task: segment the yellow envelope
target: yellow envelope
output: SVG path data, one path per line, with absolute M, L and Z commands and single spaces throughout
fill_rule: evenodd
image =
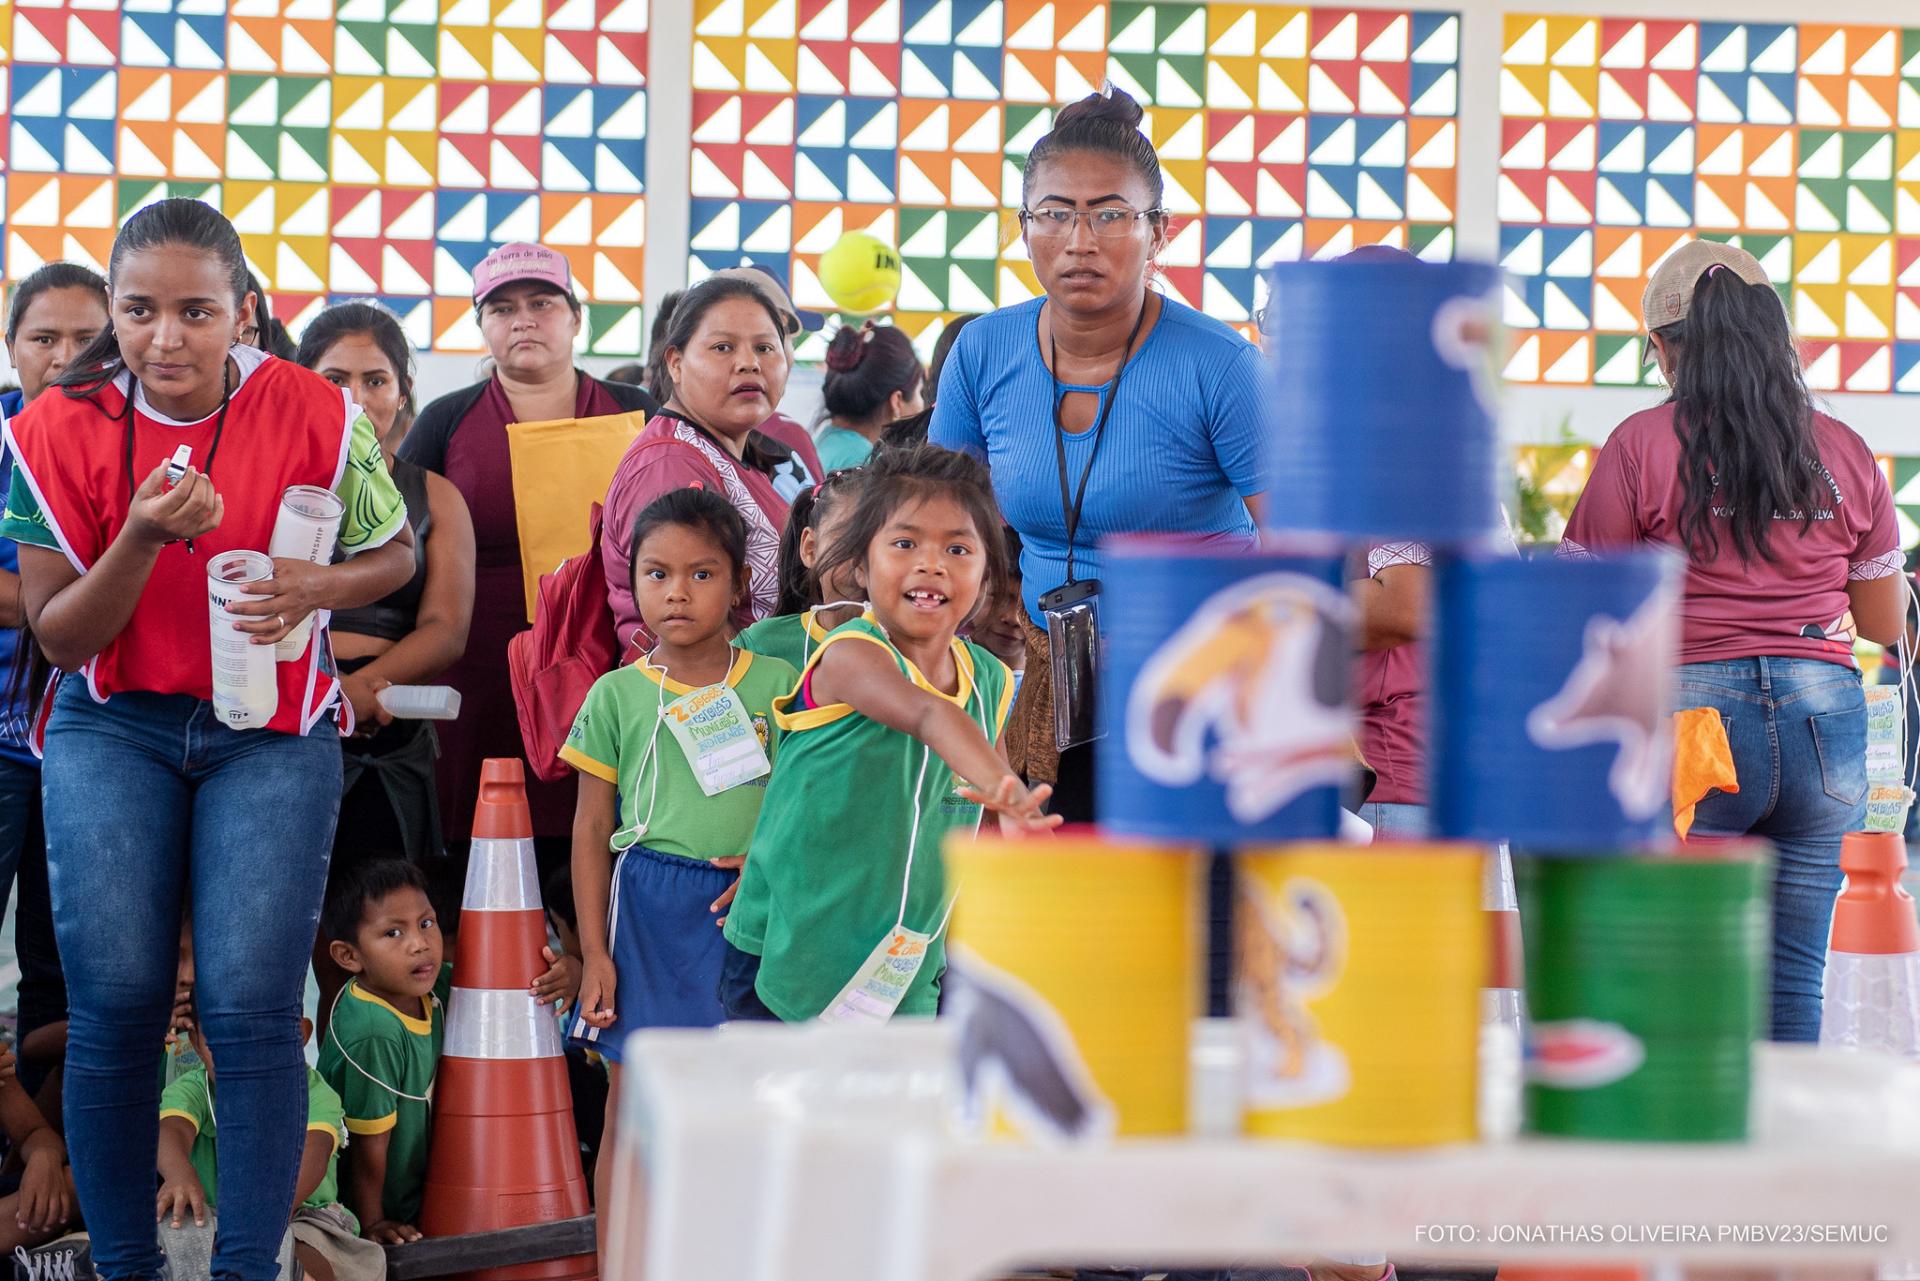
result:
M 564 561 L 588 551 L 590 505 L 603 501 L 621 458 L 645 425 L 645 413 L 634 411 L 598 417 L 508 424 L 507 434 L 528 620 L 533 621 L 540 576 L 554 572 Z

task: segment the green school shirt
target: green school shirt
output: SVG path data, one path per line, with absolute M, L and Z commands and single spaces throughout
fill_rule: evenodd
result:
M 826 638 L 828 631 L 819 621 L 813 609 L 804 612 L 770 617 L 753 624 L 741 632 L 733 641 L 737 648 L 784 661 L 797 672 L 803 669 L 812 654 Z
M 835 471 L 860 467 L 868 461 L 874 449 L 874 443 L 858 432 L 830 425 L 820 433 L 815 442 L 825 472 L 829 474 Z
M 179 1117 L 193 1126 L 196 1135 L 189 1157 L 211 1206 L 219 1203 L 215 1106 L 210 1081 L 203 1066 L 195 1066 L 182 1073 L 162 1092 L 160 1117 Z M 346 1138 L 341 1098 L 313 1068 L 306 1069 L 309 1110 L 307 1132 L 323 1132 L 333 1139 L 333 1150 L 323 1179 L 302 1205 L 319 1208 L 339 1203 L 337 1172 L 338 1153 Z
M 343 1102 L 345 1128 L 351 1135 L 390 1135 L 382 1210 L 385 1218 L 404 1223 L 417 1223 L 426 1176 L 431 1107 L 424 1100 L 431 1094 L 443 1042 L 445 1007 L 450 992 L 451 964 L 445 964 L 432 992 L 426 1018 L 412 1018 L 350 980 L 335 1008 L 319 1054 L 319 1071 Z
M 654 851 L 702 861 L 746 853 L 767 789 L 766 775 L 710 796 L 706 796 L 678 739 L 659 719 L 663 700 L 669 704 L 696 689 L 638 661 L 601 677 L 593 684 L 559 755 L 576 769 L 617 786 L 620 803 L 619 832 L 627 832 L 644 819 L 649 827 L 641 843 Z M 771 761 L 774 757 L 778 738 L 772 724 L 773 703 L 797 684 L 796 669 L 779 659 L 740 649 L 726 678 L 745 708 Z
M 948 905 L 941 845 L 949 831 L 974 829 L 982 811 L 956 794 L 960 782 L 942 759 L 913 737 L 858 714 L 845 703 L 802 710 L 797 692 L 776 702 L 775 717 L 784 735 L 782 750 L 725 932 L 732 945 L 763 957 L 756 990 L 769 1009 L 788 1022 L 819 1016 L 898 919 L 918 787 L 921 810 L 905 916 L 906 927 L 931 934 L 940 927 Z M 882 646 L 915 684 L 964 708 L 991 741 L 999 741 L 1011 700 L 1012 682 L 1006 665 L 984 649 L 956 638 L 953 650 L 961 681 L 956 695 L 943 694 L 890 642 L 870 612 L 836 629 L 813 656 L 839 643 L 867 643 Z M 944 959 L 944 936 L 935 939 L 898 1013 L 932 1016 Z

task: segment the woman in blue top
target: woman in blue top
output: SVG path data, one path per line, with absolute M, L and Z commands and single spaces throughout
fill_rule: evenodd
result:
M 53 933 L 46 849 L 41 818 L 40 764 L 30 745 L 32 710 L 52 671 L 26 633 L 15 542 L 0 538 L 0 901 L 17 872 L 16 949 L 20 965 L 18 1046 L 20 1081 L 32 1094 L 60 1059 L 68 995 Z M 0 397 L 0 415 L 17 416 L 108 323 L 106 283 L 97 273 L 76 263 L 54 262 L 40 266 L 14 286 L 6 317 L 5 343 L 21 387 Z M 0 447 L 0 487 L 10 485 L 12 458 Z
M 1031 783 L 1054 782 L 1054 810 L 1072 821 L 1092 821 L 1092 755 L 1085 742 L 1057 749 L 1047 608 L 1098 593 L 1100 540 L 1116 533 L 1163 531 L 1214 536 L 1228 545 L 1252 547 L 1256 540 L 1253 508 L 1266 487 L 1261 470 L 1260 376 L 1257 349 L 1228 326 L 1149 289 L 1154 260 L 1169 240 L 1161 170 L 1151 143 L 1138 129 L 1143 111 L 1127 94 L 1112 88 L 1064 108 L 1028 157 L 1023 177 L 1022 233 L 1045 297 L 997 311 L 967 326 L 944 367 L 930 441 L 986 459 L 1003 515 L 1022 540 L 1021 574 L 1029 622 L 1027 675 L 1007 738 L 1012 761 Z M 1084 731 L 1090 710 L 1075 703 L 1068 715 Z

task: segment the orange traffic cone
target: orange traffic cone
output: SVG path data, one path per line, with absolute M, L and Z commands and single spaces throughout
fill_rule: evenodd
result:
M 1846 835 L 1839 860 L 1846 877 L 1843 891 L 1836 902 L 1826 970 L 1820 1043 L 1824 1045 L 1884 1052 L 1920 1060 L 1920 927 L 1913 900 L 1900 883 L 1907 866 L 1906 844 L 1899 834 L 1890 832 L 1857 832 Z
M 434 1127 L 420 1228 L 429 1236 L 458 1235 L 541 1223 L 590 1214 L 559 1025 L 550 1008 L 537 1004 L 528 989 L 546 966 L 540 950 L 547 941 L 522 764 L 517 758 L 484 761 L 456 952 L 443 1052 L 435 1088 Z M 598 1274 L 593 1254 L 469 1273 L 469 1281 L 592 1281 Z

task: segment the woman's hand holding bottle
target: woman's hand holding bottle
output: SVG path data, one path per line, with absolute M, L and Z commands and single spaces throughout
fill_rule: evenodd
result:
M 316 565 L 301 559 L 275 558 L 274 577 L 248 586 L 249 592 L 260 596 L 260 600 L 237 602 L 229 607 L 230 613 L 248 620 L 235 623 L 236 629 L 249 634 L 254 645 L 271 645 L 294 631 L 304 619 L 325 604 L 330 566 Z

